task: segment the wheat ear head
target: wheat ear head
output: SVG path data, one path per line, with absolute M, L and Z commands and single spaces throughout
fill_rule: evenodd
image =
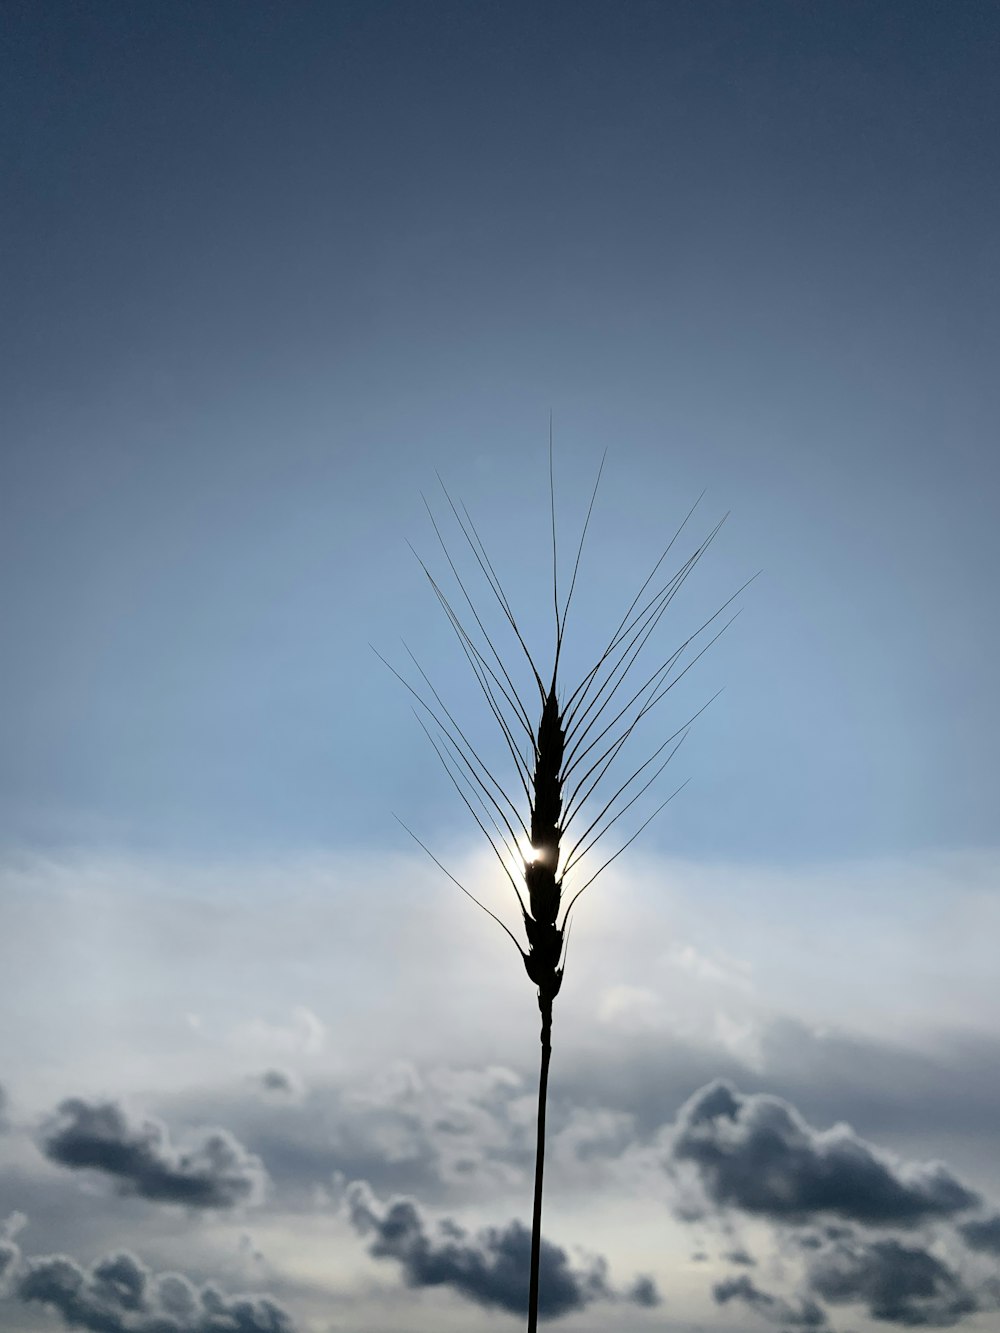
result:
M 621 783 L 609 775 L 639 726 L 734 620 L 735 613 L 706 641 L 702 638 L 748 584 L 741 588 L 647 676 L 638 665 L 649 641 L 669 606 L 724 524 L 725 515 L 665 582 L 656 585 L 657 573 L 697 507 L 698 500 L 680 524 L 593 665 L 571 692 L 561 697 L 559 671 L 567 619 L 604 462 L 599 469 L 579 541 L 568 594 L 561 604 L 558 587 L 554 484 L 550 432 L 549 473 L 552 532 L 552 594 L 555 612 L 555 652 L 549 685 L 545 686 L 469 511 L 456 505 L 441 481 L 442 490 L 473 560 L 514 637 L 517 653 L 526 660 L 541 711 L 532 713 L 514 682 L 514 667 L 498 652 L 425 499 L 432 526 L 473 621 L 464 621 L 425 563 L 416 557 L 453 629 L 512 758 L 518 784 L 527 801 L 527 811 L 484 762 L 415 658 L 411 656 L 429 696 L 385 662 L 418 703 L 418 718 L 451 781 L 499 860 L 519 904 L 527 946 L 526 950 L 508 926 L 451 874 L 416 835 L 406 829 L 450 879 L 500 925 L 517 947 L 536 993 L 541 1017 L 541 1049 L 531 1255 L 528 1298 L 528 1333 L 537 1330 L 546 1108 L 553 1005 L 562 985 L 569 917 L 580 896 L 682 788 L 678 786 L 574 892 L 568 904 L 563 903 L 566 878 L 657 780 L 679 748 L 691 723 L 712 700 L 668 736 Z

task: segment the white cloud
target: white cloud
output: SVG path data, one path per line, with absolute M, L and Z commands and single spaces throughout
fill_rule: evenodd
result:
M 268 1021 L 262 1018 L 255 1018 L 237 1027 L 232 1034 L 233 1043 L 263 1060 L 272 1055 L 317 1055 L 324 1049 L 327 1035 L 326 1026 L 311 1009 L 304 1005 L 297 1005 L 292 1008 L 289 1020 L 285 1023 Z
M 671 945 L 667 955 L 671 964 L 698 980 L 730 986 L 743 991 L 753 990 L 753 984 L 749 976 L 750 966 L 746 963 L 710 957 L 690 943 Z
M 443 1053 L 471 1065 L 487 1046 L 493 1060 L 509 1064 L 523 1060 L 536 1023 L 532 990 L 508 941 L 422 858 L 368 854 L 303 858 L 267 865 L 182 865 L 140 858 L 25 858 L 0 868 L 0 1025 L 6 1059 L 5 1078 L 29 1104 L 51 1103 L 66 1092 L 121 1093 L 123 1072 L 136 1089 L 255 1073 L 273 1060 L 292 1074 L 384 1065 L 404 1051 L 430 1059 Z M 581 903 L 556 1018 L 560 1050 L 584 1053 L 616 1031 L 657 1031 L 750 1061 L 758 1059 L 760 1026 L 781 1015 L 922 1042 L 945 1027 L 990 1035 L 1000 1027 L 1000 987 L 993 947 L 1000 927 L 1000 854 L 984 853 L 793 869 L 664 861 L 637 856 L 603 876 Z M 490 903 L 507 911 L 498 873 L 481 849 L 446 857 L 464 881 L 483 888 Z
M 623 1026 L 629 1028 L 655 1028 L 667 1022 L 667 1014 L 661 997 L 652 989 L 620 984 L 608 987 L 601 992 L 597 1006 L 597 1013 L 601 1022 L 614 1026 Z

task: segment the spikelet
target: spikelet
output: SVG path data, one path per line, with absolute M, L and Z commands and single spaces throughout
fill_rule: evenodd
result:
M 557 925 L 562 895 L 562 880 L 558 873 L 561 849 L 562 769 L 565 747 L 565 725 L 556 696 L 555 675 L 544 700 L 541 717 L 536 734 L 536 759 L 533 777 L 530 822 L 532 857 L 524 860 L 524 875 L 529 905 L 522 913 L 530 950 L 523 956 L 527 974 L 539 989 L 540 997 L 551 1001 L 558 993 L 562 979 L 563 930 Z

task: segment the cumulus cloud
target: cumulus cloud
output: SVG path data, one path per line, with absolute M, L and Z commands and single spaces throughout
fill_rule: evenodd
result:
M 72 1169 L 93 1169 L 113 1178 L 121 1191 L 159 1202 L 179 1204 L 195 1208 L 226 1208 L 257 1202 L 262 1194 L 267 1175 L 259 1158 L 248 1152 L 232 1134 L 222 1128 L 205 1131 L 185 1149 L 173 1146 L 163 1123 L 150 1119 L 133 1124 L 117 1102 L 88 1102 L 74 1097 L 61 1103 L 54 1118 L 43 1131 L 42 1149 L 51 1160 Z
M 68 1328 L 97 1333 L 223 1333 L 296 1333 L 290 1314 L 267 1296 L 251 1295 L 226 1296 L 211 1284 L 199 1288 L 179 1272 L 154 1275 L 132 1254 L 123 1250 L 104 1256 L 87 1269 L 65 1255 L 39 1256 L 23 1260 L 16 1273 L 12 1293 L 23 1302 L 42 1305 L 58 1313 Z
M 1000 1214 L 981 1220 L 971 1220 L 958 1226 L 958 1231 L 968 1247 L 972 1249 L 1000 1256 Z
M 515 1220 L 503 1228 L 487 1228 L 472 1235 L 448 1217 L 433 1225 L 413 1200 L 397 1198 L 383 1204 L 365 1182 L 353 1182 L 346 1189 L 347 1215 L 358 1234 L 371 1238 L 369 1253 L 375 1258 L 392 1258 L 401 1264 L 407 1284 L 414 1287 L 447 1286 L 481 1306 L 502 1309 L 521 1316 L 526 1309 L 531 1236 L 527 1228 Z M 540 1315 L 555 1317 L 579 1310 L 598 1299 L 613 1299 L 616 1295 L 608 1280 L 606 1262 L 599 1258 L 590 1259 L 583 1268 L 574 1268 L 565 1250 L 543 1239 L 540 1256 Z M 660 1299 L 652 1279 L 638 1278 L 626 1296 L 640 1306 L 656 1305 Z
M 944 1327 L 953 1325 L 979 1307 L 976 1298 L 953 1270 L 926 1249 L 889 1239 L 866 1242 L 842 1239 L 818 1254 L 810 1263 L 808 1276 L 811 1290 L 830 1303 L 865 1303 L 873 1318 L 910 1327 Z
M 738 1299 L 768 1321 L 779 1325 L 784 1329 L 812 1329 L 825 1328 L 827 1324 L 826 1314 L 818 1303 L 807 1297 L 798 1299 L 793 1303 L 758 1288 L 748 1276 L 744 1274 L 715 1284 L 712 1289 L 713 1299 L 721 1305 Z
M 693 1163 L 707 1196 L 717 1206 L 731 1206 L 778 1221 L 800 1221 L 824 1212 L 867 1225 L 909 1227 L 937 1218 L 947 1218 L 981 1201 L 941 1163 L 907 1164 L 865 1142 L 843 1123 L 823 1132 L 812 1127 L 791 1104 L 773 1095 L 743 1095 L 726 1081 L 715 1081 L 698 1091 L 681 1109 L 669 1141 L 672 1161 Z

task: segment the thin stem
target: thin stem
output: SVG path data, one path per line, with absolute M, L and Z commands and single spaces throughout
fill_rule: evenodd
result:
M 527 1333 L 537 1333 L 543 1177 L 545 1144 L 545 1124 L 549 1065 L 551 1054 L 552 998 L 539 995 L 539 1007 L 542 1015 L 541 1038 L 541 1055 L 538 1102 L 536 1153 L 530 1270 L 529 1299 Z

